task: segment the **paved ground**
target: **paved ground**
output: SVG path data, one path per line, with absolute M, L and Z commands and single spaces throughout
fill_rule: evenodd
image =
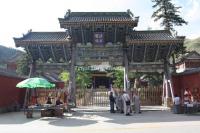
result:
M 76 109 L 75 112 L 66 114 L 64 118 L 40 118 L 40 113 L 35 113 L 33 119 L 28 119 L 24 116 L 23 112 L 18 112 L 12 113 L 0 114 L 0 129 L 1 133 L 34 133 L 88 133 L 92 132 L 93 133 L 104 133 L 108 132 L 113 133 L 130 133 L 134 132 L 139 133 L 180 133 L 178 132 L 185 133 L 199 133 L 200 129 L 200 115 L 188 115 L 178 114 L 180 115 L 173 114 L 168 110 L 163 110 L 152 111 L 146 110 L 141 114 L 134 114 L 131 116 L 125 116 L 122 114 L 110 114 L 106 108 L 99 108 L 95 107 L 95 109 L 87 108 L 87 110 L 82 108 Z M 90 111 L 94 109 L 96 111 Z

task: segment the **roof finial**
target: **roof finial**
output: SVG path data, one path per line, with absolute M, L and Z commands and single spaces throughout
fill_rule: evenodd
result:
M 129 8 L 128 10 L 127 8 L 127 12 L 132 18 L 134 15 Z
M 72 10 L 68 9 L 64 17 L 64 18 L 68 18 L 70 16 L 71 12 L 71 11 Z
M 29 32 L 28 33 L 32 32 L 32 29 L 31 29 L 27 31 Z

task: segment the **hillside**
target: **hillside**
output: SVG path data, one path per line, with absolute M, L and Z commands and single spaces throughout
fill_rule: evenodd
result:
M 14 61 L 18 59 L 16 58 L 19 58 L 23 53 L 24 52 L 11 48 L 10 48 L 0 45 L 0 62 Z
M 185 46 L 187 47 L 185 48 L 189 51 L 198 51 L 196 52 L 200 53 L 200 36 L 199 38 L 193 39 L 186 39 L 184 45 Z

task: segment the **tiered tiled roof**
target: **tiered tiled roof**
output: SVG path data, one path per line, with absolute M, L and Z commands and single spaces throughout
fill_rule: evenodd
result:
M 142 42 L 143 44 L 146 40 L 148 42 L 152 41 L 150 42 L 154 41 L 156 42 L 157 41 L 169 41 L 167 42 L 172 41 L 183 41 L 184 39 L 184 37 L 174 37 L 171 33 L 170 31 L 166 30 L 152 30 L 148 31 L 134 31 L 129 35 L 127 37 L 127 41 L 130 43 L 137 43 Z
M 191 52 L 186 53 L 178 58 L 176 62 L 177 64 L 180 63 L 181 63 L 187 60 L 200 60 L 200 54 L 199 53 L 195 51 L 191 51 Z
M 1 69 L 0 67 L 0 76 L 14 77 L 17 78 L 24 78 L 26 77 L 19 76 L 16 72 L 5 69 Z
M 68 35 L 67 32 L 28 32 L 27 34 L 20 38 L 14 38 L 16 45 L 17 47 L 18 45 L 18 43 L 22 43 L 25 42 L 23 43 L 32 42 L 68 42 L 69 40 L 67 39 Z
M 191 69 L 186 69 L 184 72 L 172 74 L 175 75 L 187 75 L 195 73 L 200 73 L 200 68 L 189 68 Z
M 138 21 L 138 17 L 133 18 L 131 14 L 127 12 L 67 12 L 64 18 L 59 18 L 60 23 L 62 28 L 66 27 L 64 25 L 84 24 L 89 23 L 121 23 L 126 24 L 128 23 L 134 25 L 132 26 L 137 26 Z
M 84 65 L 93 64 L 101 62 L 108 62 L 114 65 L 123 65 L 123 53 L 126 52 L 130 66 L 135 69 L 134 65 L 140 63 L 140 64 L 157 62 L 159 63 L 163 61 L 163 59 L 169 58 L 172 52 L 182 46 L 184 41 L 184 37 L 173 36 L 171 32 L 166 30 L 160 30 L 138 31 L 133 30 L 134 27 L 137 26 L 138 21 L 138 17 L 134 18 L 132 13 L 128 10 L 127 12 L 72 12 L 69 10 L 66 14 L 64 18 L 59 18 L 60 26 L 63 28 L 67 29 L 72 39 L 70 44 L 80 44 L 86 46 L 85 44 L 91 44 L 95 47 L 86 47 L 82 48 L 78 47 L 74 49 L 77 51 L 73 53 L 76 59 L 76 65 Z M 25 47 L 28 52 L 30 53 L 34 60 L 40 59 L 44 62 L 49 62 L 53 61 L 59 63 L 69 62 L 72 58 L 72 53 L 74 47 L 68 47 L 73 45 L 64 45 L 69 43 L 67 32 L 30 32 L 21 38 L 15 38 L 15 42 L 16 46 L 20 46 Z M 114 46 L 108 47 L 102 47 L 103 50 L 97 49 L 94 40 L 94 36 L 96 32 L 103 32 L 104 42 L 102 46 L 112 42 Z M 121 49 L 114 49 L 118 42 L 123 45 L 118 46 Z M 56 44 L 63 44 L 61 45 L 54 45 Z M 124 47 L 127 50 L 123 50 Z

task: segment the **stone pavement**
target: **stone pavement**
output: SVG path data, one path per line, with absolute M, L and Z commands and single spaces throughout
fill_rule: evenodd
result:
M 102 112 L 109 111 L 109 107 L 105 107 L 93 106 L 80 106 L 80 107 L 73 109 L 76 111 L 81 111 L 96 112 Z M 170 110 L 170 108 L 162 106 L 141 106 L 141 110 L 144 111 L 162 111 L 167 110 L 165 111 Z
M 187 115 L 181 114 L 173 114 L 168 110 L 164 110 L 150 111 L 146 110 L 141 114 L 134 114 L 131 116 L 126 116 L 122 114 L 115 113 L 111 115 L 108 110 L 110 108 L 100 108 L 95 107 L 91 108 L 87 107 L 87 110 L 82 108 L 74 109 L 75 111 L 71 113 L 66 113 L 64 117 L 62 118 L 49 117 L 41 118 L 39 113 L 34 113 L 34 119 L 28 119 L 24 116 L 23 112 L 16 112 L 10 113 L 0 114 L 0 129 L 1 133 L 34 133 L 88 133 L 92 132 L 93 133 L 107 133 L 105 132 L 114 133 L 130 133 L 134 132 L 141 133 L 179 133 L 177 132 L 186 133 L 199 133 L 200 129 L 200 116 Z M 92 110 L 96 108 L 96 111 Z

